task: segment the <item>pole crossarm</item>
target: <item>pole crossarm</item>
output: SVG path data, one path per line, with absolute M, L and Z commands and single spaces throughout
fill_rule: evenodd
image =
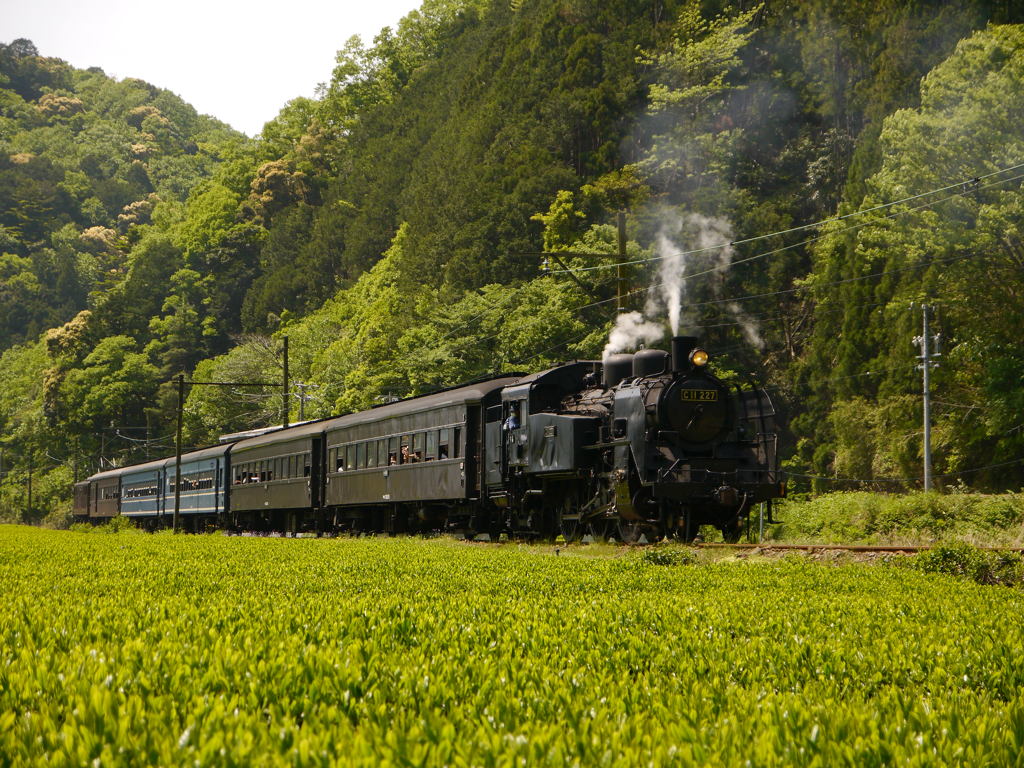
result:
M 184 382 L 185 385 L 220 386 L 256 386 L 277 387 L 281 386 L 279 382 L 253 381 L 229 382 L 197 381 L 193 380 Z

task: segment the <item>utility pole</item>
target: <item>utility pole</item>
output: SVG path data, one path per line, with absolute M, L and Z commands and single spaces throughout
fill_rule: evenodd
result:
M 305 420 L 305 404 L 311 398 L 307 390 L 317 388 L 318 385 L 305 383 L 306 382 L 297 382 L 294 386 L 297 392 L 297 396 L 299 401 L 299 413 L 298 417 L 300 422 Z
M 286 334 L 283 338 L 283 371 L 282 394 L 282 427 L 286 429 L 289 427 L 289 337 Z
M 173 528 L 175 532 L 179 532 L 180 516 L 181 471 L 182 439 L 182 431 L 185 384 L 184 374 L 180 374 L 176 377 L 178 396 L 176 433 L 175 440 L 175 479 L 173 521 Z M 278 382 L 257 381 L 239 382 L 217 382 L 192 380 L 187 383 L 191 386 L 215 386 L 230 387 L 245 386 L 278 387 Z M 285 337 L 285 379 L 287 382 L 287 337 Z M 287 388 L 285 394 L 285 426 L 287 426 Z
M 173 529 L 175 533 L 179 532 L 180 520 L 181 465 L 182 424 L 183 420 L 184 391 L 185 383 L 184 374 L 179 374 L 177 378 L 178 401 L 176 431 L 175 477 L 174 490 Z
M 25 517 L 25 522 L 31 522 L 33 502 L 33 459 L 30 454 L 29 461 L 27 487 L 27 507 Z
M 938 365 L 933 358 L 942 356 L 938 349 L 940 337 L 937 333 L 934 338 L 930 335 L 929 320 L 929 314 L 931 307 L 927 304 L 922 304 L 923 320 L 922 335 L 914 338 L 914 342 L 921 350 L 919 357 L 922 362 L 917 367 L 923 372 L 923 417 L 924 427 L 923 450 L 923 484 L 925 492 L 931 490 L 932 480 L 931 432 L 930 405 L 931 396 L 930 387 L 930 370 Z M 931 346 L 933 340 L 935 344 L 935 352 Z
M 618 264 L 616 270 L 616 303 L 617 313 L 622 314 L 625 310 L 625 304 L 627 289 L 625 273 L 625 263 L 627 259 L 626 244 L 626 218 L 625 211 L 619 210 L 617 217 L 618 245 Z

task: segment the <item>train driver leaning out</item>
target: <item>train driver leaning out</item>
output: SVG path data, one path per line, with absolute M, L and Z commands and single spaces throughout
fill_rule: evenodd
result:
M 514 403 L 510 405 L 509 414 L 503 426 L 506 431 L 512 431 L 520 428 L 519 409 L 519 403 Z

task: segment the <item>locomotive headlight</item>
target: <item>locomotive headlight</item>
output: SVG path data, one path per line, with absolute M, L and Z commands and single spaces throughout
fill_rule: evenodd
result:
M 697 367 L 703 367 L 708 363 L 709 357 L 708 353 L 704 350 L 696 347 L 690 354 L 689 359 L 692 364 Z

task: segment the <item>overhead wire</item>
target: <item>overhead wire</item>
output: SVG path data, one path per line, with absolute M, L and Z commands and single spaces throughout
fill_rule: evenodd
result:
M 976 183 L 981 180 L 1022 168 L 1024 163 L 1002 169 L 867 209 L 775 232 L 759 235 L 683 252 L 677 255 L 689 255 L 757 241 L 805 230 L 891 207 L 952 189 L 970 186 L 966 191 L 971 192 L 1023 178 L 1024 174 L 983 185 Z M 853 225 L 844 229 L 823 234 L 732 262 L 727 265 L 684 276 L 687 280 L 713 273 L 809 244 L 826 237 L 866 226 L 872 221 Z M 446 341 L 471 324 L 494 310 L 503 308 L 508 305 L 532 284 L 528 282 L 504 294 L 501 299 L 452 327 L 439 340 Z M 571 270 L 549 270 L 548 275 L 608 269 L 639 264 L 653 263 L 668 258 L 662 255 L 657 257 L 578 268 Z M 700 306 L 710 303 L 726 303 L 793 292 L 804 289 L 800 287 L 775 292 L 731 299 L 723 299 L 692 306 Z M 959 193 L 943 199 L 887 215 L 889 219 L 940 204 L 963 194 Z M 618 296 L 582 305 L 574 310 L 579 311 L 617 301 Z M 627 293 L 625 297 L 639 295 L 664 283 L 655 283 L 645 288 Z M 859 277 L 836 282 L 845 282 L 867 278 Z M 485 341 L 498 336 L 496 334 L 477 341 Z M 595 253 L 594 256 L 608 256 L 612 254 Z M 828 283 L 814 287 L 826 287 Z
M 960 192 L 936 201 L 931 201 L 918 206 L 888 214 L 884 218 L 889 219 L 934 206 L 964 195 L 1023 178 L 1024 174 L 1004 179 L 1000 179 L 984 185 L 975 182 L 1003 173 L 1024 168 L 1024 162 L 1001 170 L 925 192 L 873 207 L 783 230 L 724 242 L 672 254 L 609 264 L 580 267 L 570 270 L 551 270 L 548 274 L 559 274 L 567 272 L 588 272 L 662 261 L 668 258 L 700 254 L 802 231 L 878 211 L 952 189 L 961 188 Z M 743 259 L 728 263 L 727 268 L 772 255 L 820 240 L 825 237 L 839 234 L 861 228 L 875 222 L 868 221 L 818 235 Z M 715 269 L 684 276 L 690 278 L 721 270 Z

